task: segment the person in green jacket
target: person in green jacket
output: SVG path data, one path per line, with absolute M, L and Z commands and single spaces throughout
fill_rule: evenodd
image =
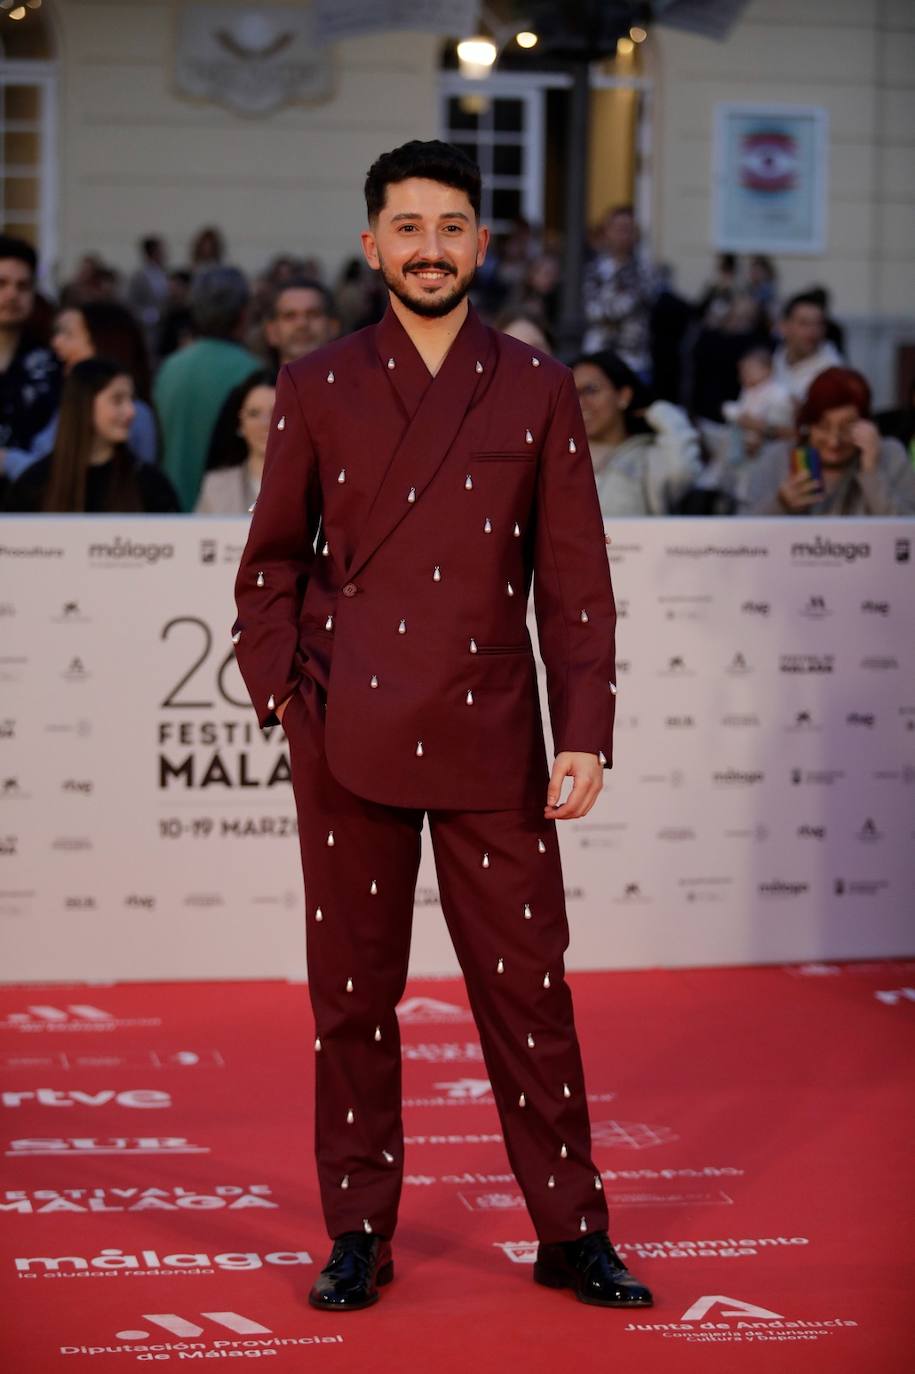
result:
M 247 281 L 239 269 L 219 266 L 203 271 L 194 281 L 191 298 L 191 310 L 198 337 L 194 342 L 169 356 L 161 365 L 154 384 L 153 397 L 160 424 L 163 446 L 163 468 L 174 485 L 184 512 L 191 512 L 195 508 L 203 478 L 208 450 L 215 421 L 230 391 L 254 371 L 262 368 L 262 361 L 238 342 L 243 332 L 249 297 Z

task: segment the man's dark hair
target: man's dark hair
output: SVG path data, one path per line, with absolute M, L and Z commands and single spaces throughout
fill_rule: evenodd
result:
M 785 304 L 782 311 L 782 318 L 787 319 L 791 316 L 796 308 L 803 306 L 813 306 L 825 313 L 823 298 L 814 291 L 806 291 L 793 295 Z
M 329 288 L 323 283 L 314 278 L 303 275 L 298 275 L 285 280 L 276 286 L 270 299 L 269 316 L 272 319 L 276 317 L 280 296 L 288 290 L 309 290 L 320 296 L 326 314 L 330 317 L 336 319 L 337 313 L 336 306 L 333 295 Z
M 376 220 L 386 202 L 386 193 L 388 185 L 414 178 L 428 179 L 465 192 L 478 218 L 481 205 L 481 174 L 478 166 L 470 157 L 457 147 L 438 140 L 413 140 L 380 156 L 371 167 L 367 175 L 364 190 L 369 221 Z
M 11 235 L 0 234 L 0 259 L 14 259 L 25 263 L 30 269 L 32 277 L 35 277 L 37 270 L 37 255 L 35 250 L 28 241 Z
M 214 266 L 203 271 L 195 278 L 191 289 L 190 308 L 197 333 L 203 337 L 229 339 L 243 317 L 249 298 L 249 291 L 246 278 L 240 270 L 226 266 Z
M 141 248 L 144 256 L 149 257 L 162 245 L 162 239 L 158 236 L 147 236 L 141 239 Z

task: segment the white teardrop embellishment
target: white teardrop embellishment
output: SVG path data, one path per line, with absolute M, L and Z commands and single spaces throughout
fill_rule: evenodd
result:
M 263 587 L 265 584 L 265 580 L 263 571 L 259 571 L 257 575 L 256 582 L 257 587 Z
M 314 1044 L 314 1048 L 315 1052 L 322 1052 L 322 1043 L 320 1037 L 316 1037 Z
M 338 484 L 344 484 L 346 480 L 345 469 L 346 468 L 342 468 L 339 473 L 337 479 Z
M 364 1231 L 368 1234 L 372 1234 L 372 1227 L 369 1219 L 365 1218 L 363 1220 L 363 1227 Z
M 562 1143 L 560 1151 L 560 1157 L 564 1159 L 568 1157 L 568 1151 L 567 1147 L 565 1143 Z
M 568 447 L 569 454 L 573 454 L 577 452 L 577 447 L 574 439 L 570 437 Z
M 370 679 L 370 687 L 373 689 L 377 688 L 379 684 L 379 679 L 374 673 Z
M 315 921 L 319 923 L 323 921 L 324 917 L 322 908 L 318 906 L 315 911 Z
M 325 540 L 322 550 L 322 556 L 329 556 L 329 545 Z
M 500 957 L 497 962 L 496 971 L 498 975 L 504 973 L 504 960 Z
M 325 624 L 325 630 L 330 631 L 333 629 L 333 614 L 329 613 L 326 619 Z
M 333 371 L 329 371 L 326 378 L 327 383 L 334 384 L 335 378 Z
M 552 1175 L 550 1175 L 547 1182 L 547 1187 L 552 1189 L 556 1187 L 555 1181 L 555 1177 Z
M 378 889 L 377 881 L 373 879 L 370 885 L 369 891 L 371 895 L 377 895 Z
M 433 582 L 440 582 L 442 578 L 441 570 L 439 565 L 436 565 L 433 572 Z
M 551 985 L 550 978 L 548 971 L 544 976 L 543 983 L 543 987 L 548 989 Z
M 528 445 L 533 443 L 533 436 L 530 430 L 526 428 L 525 435 L 525 441 Z
M 382 1155 L 386 1162 L 390 1163 L 394 1163 L 394 1155 L 387 1150 L 383 1150 Z
M 526 1097 L 523 1091 L 519 1097 L 518 1104 L 520 1108 L 526 1108 Z
M 478 360 L 475 365 L 475 370 L 477 374 L 482 374 L 483 370 L 483 364 Z
M 250 505 L 248 509 L 248 513 L 253 513 L 255 509 L 256 503 L 256 501 Z
M 589 623 L 589 616 L 587 610 L 583 609 L 580 613 L 580 619 L 581 623 Z
M 532 362 L 532 366 L 536 367 L 540 367 L 540 359 L 534 355 L 531 360 Z
M 563 1098 L 567 1099 L 571 1098 L 571 1092 L 568 1084 L 563 1082 Z
M 416 491 L 415 487 L 411 486 L 408 493 L 407 498 L 408 503 L 415 503 L 416 499 Z
M 354 1124 L 354 1112 L 352 1108 L 349 1108 L 346 1117 L 347 1124 Z
M 374 1038 L 375 1042 L 380 1042 L 382 1038 L 382 1033 L 380 1025 L 376 1025 L 374 1034 Z
M 405 619 L 401 619 L 398 626 L 398 633 L 402 634 L 406 633 L 406 623 Z
M 467 474 L 465 478 L 464 487 L 467 491 L 472 490 L 473 486 L 473 482 L 471 474 Z
M 470 653 L 477 653 L 478 651 L 477 645 L 475 639 L 471 636 L 470 643 Z
M 241 636 L 241 630 L 235 632 L 232 636 L 232 642 L 237 645 L 240 640 Z
M 335 843 L 334 834 L 333 829 L 328 832 L 326 843 L 328 847 L 333 847 Z
M 490 858 L 488 852 L 484 852 L 482 859 L 482 865 L 481 865 L 484 869 L 488 869 L 490 866 Z
M 417 742 L 415 753 L 417 757 L 422 757 L 424 754 L 422 739 Z
M 345 991 L 348 993 L 352 993 L 354 989 L 353 981 L 351 977 L 347 979 L 345 987 Z
M 510 597 L 514 595 L 514 590 L 511 583 L 507 581 L 507 593 Z
M 533 1034 L 529 1032 L 527 1036 L 527 1044 L 529 1048 L 535 1048 L 535 1042 Z
M 546 845 L 541 837 L 538 841 L 538 852 L 542 854 L 546 852 Z
M 349 1175 L 344 1175 L 339 1186 L 343 1189 L 349 1189 Z
M 465 702 L 467 705 L 471 705 L 474 703 L 474 699 L 472 690 L 468 690 L 466 695 Z
M 390 357 L 387 362 L 387 366 L 389 370 L 394 370 L 396 363 L 394 358 Z
M 525 919 L 529 920 L 532 916 L 532 912 L 531 907 L 529 903 L 523 903 L 523 914 Z
M 607 765 L 607 759 L 603 751 L 599 751 L 599 762 L 602 768 Z
M 279 421 L 277 425 L 277 429 L 281 431 L 285 429 L 285 416 L 282 416 Z
M 267 709 L 271 711 L 275 709 L 276 703 L 275 697 L 272 693 L 268 699 L 267 705 Z
M 611 681 L 609 684 L 609 687 L 612 695 L 617 695 L 617 684 Z
M 601 1179 L 599 1175 L 594 1175 L 594 1184 L 595 1190 L 602 1190 L 602 1183 Z
M 520 537 L 521 532 L 520 527 L 517 521 L 515 521 L 513 529 L 513 533 L 514 537 Z
M 580 1224 L 579 1229 L 581 1233 L 587 1233 L 587 1224 L 586 1220 L 583 1215 L 580 1220 Z
M 490 518 L 486 517 L 483 528 L 485 533 L 489 533 L 492 532 L 492 524 Z

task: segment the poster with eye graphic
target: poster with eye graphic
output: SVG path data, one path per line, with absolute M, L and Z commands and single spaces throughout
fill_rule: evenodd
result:
M 825 218 L 828 174 L 828 114 L 820 107 L 723 103 L 716 105 L 713 180 L 713 243 L 718 250 L 739 252 L 815 254 L 825 250 Z

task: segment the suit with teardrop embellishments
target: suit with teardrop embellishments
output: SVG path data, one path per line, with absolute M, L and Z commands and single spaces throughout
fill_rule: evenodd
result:
M 403 1173 L 400 1043 L 395 1009 L 405 984 L 423 816 L 428 816 L 444 915 L 463 971 L 510 1159 L 541 1241 L 560 1241 L 607 1227 L 607 1205 L 592 1161 L 585 1089 L 563 959 L 569 937 L 555 822 L 543 819 L 548 772 L 526 606 L 532 584 L 555 751 L 585 751 L 612 763 L 615 611 L 601 517 L 577 398 L 569 369 L 482 324 L 472 306 L 438 373 L 432 378 L 395 314 L 281 369 L 262 483 L 236 581 L 235 653 L 262 728 L 273 724 L 284 700 L 305 885 L 309 987 L 316 1025 L 316 1147 L 323 1208 L 331 1236 L 361 1228 L 390 1237 L 395 1227 Z

